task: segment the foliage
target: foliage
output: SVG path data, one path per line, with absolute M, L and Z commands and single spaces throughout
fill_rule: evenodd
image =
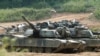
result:
M 0 48 L 0 56 L 7 56 L 7 52 L 6 52 L 5 48 L 8 44 L 9 40 L 8 37 L 5 37 L 1 39 L 3 43 L 2 47 L 1 45 Z
M 100 17 L 100 7 L 99 9 L 100 5 L 100 0 L 0 0 L 0 22 L 7 21 L 5 22 L 10 21 L 17 21 L 22 20 L 21 17 L 23 15 L 24 15 L 28 18 L 30 18 L 30 20 L 37 20 L 42 19 L 46 17 L 50 17 L 52 15 L 50 11 L 52 9 L 54 9 L 58 12 L 72 12 L 76 13 L 85 12 L 94 12 L 95 17 L 99 19 Z
M 7 54 L 5 53 L 7 53 L 5 49 L 3 48 L 1 49 L 0 50 L 0 56 L 7 56 Z
M 8 46 L 10 41 L 11 40 L 7 37 L 3 37 L 2 39 L 3 45 L 2 47 L 4 48 Z
M 94 16 L 98 19 L 100 19 L 100 7 L 98 10 L 97 8 L 94 12 Z
M 37 20 L 41 18 L 50 17 L 50 12 L 48 11 L 51 11 L 47 8 L 48 9 L 41 9 L 27 8 L 15 8 L 11 9 L 1 9 L 0 12 L 0 21 L 2 22 L 6 21 L 4 22 L 13 21 L 17 21 L 22 20 L 21 16 L 23 16 L 23 15 L 32 20 Z

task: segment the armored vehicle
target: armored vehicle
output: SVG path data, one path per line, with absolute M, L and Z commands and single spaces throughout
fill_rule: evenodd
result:
M 50 27 L 52 26 L 45 27 L 43 28 L 39 27 L 35 27 L 37 26 L 31 23 L 24 17 L 23 18 L 29 25 L 29 27 L 22 33 L 24 34 L 11 34 L 12 38 L 10 39 L 15 39 L 14 43 L 13 44 L 9 41 L 10 44 L 9 45 L 7 48 L 8 52 L 9 51 L 11 47 L 15 47 L 15 49 L 19 48 L 22 49 L 26 48 L 30 50 L 28 51 L 37 52 L 58 52 L 64 49 L 69 49 L 73 50 L 82 51 L 85 47 L 85 43 L 86 45 L 85 41 L 81 40 L 82 39 L 78 40 L 75 40 L 71 38 L 69 37 L 71 36 L 65 36 L 64 38 L 64 34 L 65 35 L 68 33 L 64 33 L 65 32 L 69 32 L 67 31 L 69 30 L 63 30 L 65 31 L 63 32 L 62 30 L 63 34 L 62 32 L 61 34 L 56 30 L 58 29 L 52 28 Z M 64 28 L 66 28 L 65 26 Z
M 75 51 L 82 51 L 86 49 L 96 50 L 96 49 L 100 47 L 100 39 L 95 36 L 94 34 L 100 34 L 95 32 L 96 33 L 94 33 L 86 27 L 82 25 L 78 22 L 74 21 L 73 22 L 64 20 L 63 21 L 51 23 L 49 20 L 49 22 L 45 22 L 41 23 L 33 24 L 27 20 L 23 15 L 22 17 L 28 24 L 29 25 L 25 24 L 24 25 L 22 24 L 17 26 L 19 27 L 13 26 L 12 27 L 12 28 L 7 29 L 7 33 L 4 35 L 9 36 L 10 36 L 10 39 L 9 44 L 6 49 L 9 51 L 11 50 L 11 47 L 13 47 L 18 51 L 23 50 L 21 49 L 27 48 L 29 51 L 34 52 L 51 52 L 49 53 L 54 52 L 58 52 L 62 50 L 66 50 L 67 51 L 69 49 Z M 13 43 L 10 41 L 14 40 L 14 42 Z

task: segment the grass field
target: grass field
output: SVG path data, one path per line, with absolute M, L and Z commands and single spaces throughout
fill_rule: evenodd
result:
M 57 2 L 61 0 L 55 1 L 47 1 L 45 0 L 45 2 L 43 1 L 38 2 L 31 5 L 29 6 L 31 7 L 23 6 L 25 7 L 21 7 L 17 8 L 19 7 L 15 8 L 8 8 L 0 9 L 0 22 L 5 22 L 18 21 L 22 20 L 21 17 L 22 16 L 24 15 L 25 16 L 29 19 L 32 20 L 37 20 L 46 18 L 50 18 L 51 16 L 52 15 L 53 15 L 50 11 L 53 9 L 57 11 L 59 13 L 65 12 L 63 13 L 67 12 L 76 13 L 83 13 L 90 12 L 94 13 L 94 16 L 98 19 L 100 19 L 100 0 L 67 0 L 69 1 L 65 0 L 62 2 Z

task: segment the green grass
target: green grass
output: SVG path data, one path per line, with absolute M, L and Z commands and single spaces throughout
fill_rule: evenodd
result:
M 7 37 L 3 37 L 5 38 L 0 39 L 3 43 L 2 47 L 1 45 L 0 48 L 0 56 L 7 56 L 7 52 L 5 48 L 7 45 L 8 47 L 9 38 Z
M 0 56 L 7 56 L 7 53 L 5 49 L 4 48 L 0 48 Z
M 89 5 L 91 4 L 86 4 L 88 3 L 83 0 L 78 0 L 80 1 L 71 1 L 67 3 L 63 4 L 62 9 L 63 11 L 68 12 L 88 12 L 87 9 L 93 6 Z M 81 3 L 81 4 L 80 5 L 80 3 Z
M 63 12 L 67 12 L 76 13 L 80 13 L 84 12 L 82 13 L 87 12 L 93 12 L 95 17 L 98 19 L 100 19 L 100 0 L 71 0 L 62 4 L 57 4 L 61 6 L 57 6 L 59 7 L 59 10 L 57 11 Z
M 77 13 L 92 12 L 93 12 L 95 17 L 98 19 L 100 19 L 100 0 L 62 0 L 64 1 L 59 0 L 55 0 L 49 1 L 50 0 L 45 0 L 45 2 L 41 0 L 42 1 L 38 1 L 37 3 L 32 2 L 34 3 L 31 2 L 32 4 L 25 7 L 26 6 L 23 7 L 11 8 L 7 9 L 8 7 L 4 9 L 0 9 L 0 22 L 6 22 L 17 21 L 21 21 L 22 20 L 21 16 L 23 16 L 23 15 L 29 19 L 32 20 L 38 20 L 43 19 L 47 17 L 51 17 L 52 13 L 50 11 L 52 7 L 54 9 L 58 12 L 66 12 Z M 16 7 L 18 5 L 14 6 Z
M 51 10 L 47 8 L 45 9 L 41 9 L 27 8 L 14 8 L 12 9 L 0 9 L 0 22 L 7 22 L 14 21 L 18 21 L 22 20 L 21 16 L 24 16 L 31 20 L 38 20 L 42 18 L 49 17 L 50 17 L 51 13 L 49 11 Z
M 94 12 L 94 16 L 98 19 L 100 20 L 100 7 L 98 10 L 97 8 Z

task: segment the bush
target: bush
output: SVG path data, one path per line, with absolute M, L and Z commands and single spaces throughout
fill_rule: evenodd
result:
M 23 0 L 18 1 L 20 0 L 16 1 L 18 0 L 12 1 L 13 2 L 11 5 L 11 1 L 5 0 L 3 2 L 3 0 L 0 2 L 0 6 L 1 6 L 0 8 L 4 8 L 6 9 L 0 9 L 0 22 L 16 21 L 22 20 L 21 17 L 23 15 L 27 17 L 28 18 L 30 18 L 30 20 L 35 20 L 44 19 L 46 17 L 50 17 L 52 13 L 50 11 L 51 8 L 56 10 L 58 12 L 69 12 L 74 13 L 89 12 L 93 12 L 94 10 L 94 13 L 95 17 L 99 18 L 99 12 L 100 12 L 98 8 L 100 7 L 100 0 L 33 0 L 35 1 L 31 0 L 26 0 L 25 1 Z M 10 9 L 7 9 L 8 8 Z
M 89 4 L 86 3 L 88 2 L 86 2 L 83 0 L 84 1 L 80 0 L 78 1 L 71 1 L 67 3 L 63 4 L 62 9 L 62 11 L 69 12 L 87 12 L 87 9 L 93 6 Z
M 30 19 L 31 20 L 37 20 L 41 18 L 50 17 L 51 13 L 50 14 L 50 9 L 48 8 L 44 9 L 40 9 L 28 8 L 15 8 L 13 9 L 1 9 L 0 12 L 0 22 L 7 22 L 11 21 L 9 22 L 14 21 L 21 21 L 21 19 L 22 21 L 21 16 L 24 16 Z
M 98 19 L 100 19 L 100 7 L 98 10 L 97 8 L 94 12 L 94 16 Z
M 7 56 L 7 53 L 5 49 L 3 48 L 1 49 L 0 50 L 0 56 Z

